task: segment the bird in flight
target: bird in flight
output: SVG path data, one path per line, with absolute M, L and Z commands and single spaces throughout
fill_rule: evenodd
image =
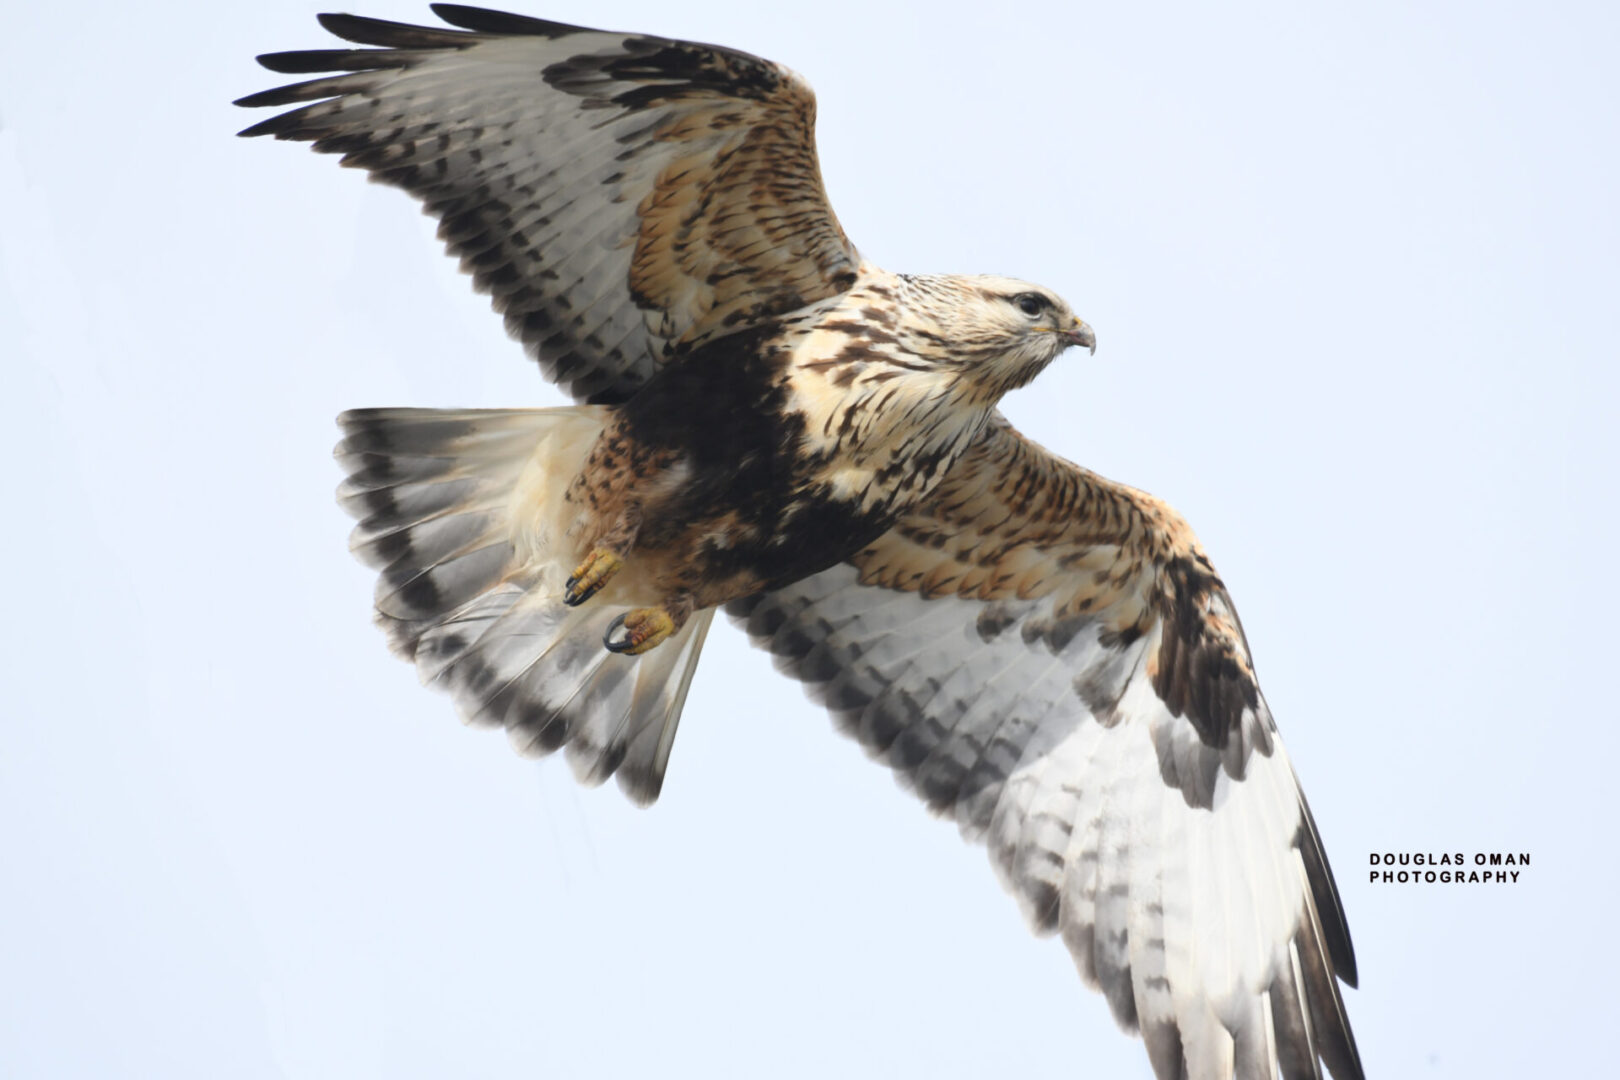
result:
M 820 179 L 810 87 L 789 69 L 739 51 L 642 34 L 606 32 L 459 5 L 433 4 L 447 28 L 323 14 L 321 24 L 356 47 L 261 55 L 268 69 L 312 78 L 243 98 L 238 105 L 293 107 L 242 132 L 305 142 L 416 196 L 440 222 L 439 235 L 544 373 L 577 401 L 568 408 L 498 410 L 360 409 L 340 416 L 341 505 L 358 519 L 352 550 L 380 571 L 375 614 L 391 645 L 471 723 L 504 728 L 524 754 L 563 750 L 583 782 L 617 781 L 640 804 L 658 798 L 683 704 L 713 612 L 722 607 L 927 807 L 988 847 L 995 868 L 1038 934 L 1058 934 L 1122 1026 L 1140 1032 L 1159 1078 L 1363 1077 L 1338 984 L 1357 982 L 1351 939 L 1321 841 L 1257 680 L 1233 601 L 1191 530 L 1166 503 L 1064 461 L 1015 431 L 996 406 L 1073 345 L 1095 351 L 1094 332 L 1053 291 L 1007 277 L 894 274 L 863 260 L 836 220 Z

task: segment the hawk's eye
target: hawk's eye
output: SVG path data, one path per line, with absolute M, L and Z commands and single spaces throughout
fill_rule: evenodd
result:
M 1045 298 L 1037 294 L 1031 293 L 1024 293 L 1015 297 L 1014 301 L 1021 311 L 1028 316 L 1033 317 L 1040 315 L 1047 305 Z

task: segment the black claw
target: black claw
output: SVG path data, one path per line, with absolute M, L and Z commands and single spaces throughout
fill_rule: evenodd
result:
M 603 638 L 603 644 L 606 649 L 615 653 L 623 654 L 633 647 L 633 640 L 627 635 L 621 643 L 615 643 L 612 639 L 614 634 L 622 628 L 626 618 L 629 613 L 625 612 L 614 619 L 604 633 Z
M 575 591 L 580 579 L 572 575 L 566 582 L 564 600 L 565 604 L 570 607 L 578 606 L 591 598 L 602 588 L 604 582 L 599 581 L 583 592 Z

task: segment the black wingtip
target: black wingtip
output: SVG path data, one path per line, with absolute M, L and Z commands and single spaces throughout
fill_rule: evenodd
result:
M 482 33 L 542 36 L 553 39 L 580 32 L 586 28 L 572 25 L 473 6 L 449 3 L 434 3 L 430 5 L 433 13 L 451 25 L 465 30 Z
M 362 38 L 350 35 L 370 33 L 384 28 L 405 27 L 409 25 L 346 13 L 323 12 L 316 15 L 318 23 L 325 29 L 337 36 L 352 41 L 360 42 Z
M 1358 969 L 1353 944 L 1338 888 L 1326 858 L 1319 831 L 1307 801 L 1301 794 L 1300 801 L 1303 834 L 1300 848 L 1312 894 L 1316 902 L 1329 958 L 1335 975 L 1352 989 L 1358 986 Z
M 322 27 L 337 37 L 359 44 L 392 48 L 421 48 L 426 49 L 464 47 L 472 42 L 471 35 L 457 30 L 422 26 L 342 13 L 321 13 L 316 17 Z
M 255 57 L 255 61 L 261 66 L 271 71 L 279 73 L 287 73 L 286 69 L 282 64 L 281 58 L 288 56 L 288 52 L 283 51 L 260 54 Z
M 317 22 L 325 29 L 337 36 L 343 37 L 347 40 L 354 40 L 347 37 L 345 31 L 359 28 L 368 23 L 377 21 L 346 13 L 323 12 L 316 15 Z
M 302 109 L 281 114 L 255 124 L 238 132 L 237 136 L 249 138 L 268 135 L 284 139 L 296 139 L 301 138 L 308 140 L 318 137 L 318 132 L 306 131 L 303 127 Z M 234 104 L 253 107 L 253 99 L 259 95 L 250 95 L 249 97 L 237 100 Z
M 251 108 L 291 105 L 313 100 L 317 97 L 334 97 L 339 91 L 333 90 L 318 94 L 314 92 L 324 80 L 316 80 L 311 83 L 303 83 L 269 89 L 237 99 L 232 103 L 237 106 Z
M 355 72 L 412 66 L 421 59 L 419 53 L 396 49 L 320 49 L 288 51 L 262 54 L 256 58 L 260 65 L 272 71 L 287 74 L 302 74 L 340 72 Z
M 339 70 L 332 67 L 311 67 L 312 58 L 328 52 L 341 52 L 346 50 L 298 50 L 273 52 L 258 55 L 255 59 L 263 67 L 271 71 L 283 74 L 297 74 L 318 71 Z
M 276 122 L 281 118 L 277 117 L 269 120 L 259 122 L 241 130 L 236 133 L 238 137 L 249 138 L 277 134 L 280 130 Z M 232 104 L 251 107 L 250 102 L 252 95 L 247 98 L 239 99 Z

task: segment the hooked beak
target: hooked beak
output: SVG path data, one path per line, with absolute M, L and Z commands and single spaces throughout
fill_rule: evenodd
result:
M 1072 328 L 1062 332 L 1062 336 L 1068 344 L 1087 347 L 1090 353 L 1094 355 L 1096 351 L 1096 338 L 1092 328 L 1077 317 Z

